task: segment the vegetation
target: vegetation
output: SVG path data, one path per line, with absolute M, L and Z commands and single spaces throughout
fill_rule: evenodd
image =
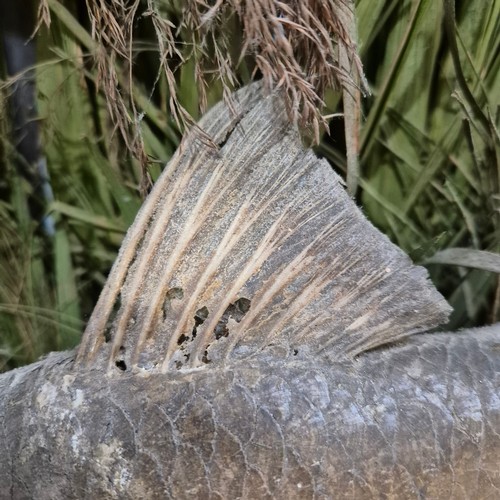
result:
M 44 352 L 68 348 L 77 344 L 124 235 L 149 188 L 178 145 L 185 126 L 190 126 L 207 106 L 228 95 L 228 90 L 261 76 L 273 82 L 258 51 L 273 43 L 264 37 L 239 60 L 245 19 L 231 14 L 229 7 L 240 2 L 213 2 L 213 10 L 202 4 L 181 21 L 183 1 L 165 0 L 109 3 L 95 0 L 90 18 L 82 1 L 45 0 L 40 13 L 46 22 L 39 28 L 37 76 L 38 106 L 42 136 L 55 199 L 47 209 L 56 222 L 55 236 L 47 237 L 29 214 L 29 184 L 15 172 L 15 155 L 6 118 L 1 121 L 0 245 L 0 371 L 33 361 Z M 500 85 L 499 32 L 500 2 L 476 0 L 455 3 L 448 0 L 356 0 L 360 54 L 372 94 L 363 100 L 358 201 L 369 219 L 420 264 L 433 259 L 440 264 L 427 264 L 433 281 L 455 309 L 450 327 L 481 325 L 500 320 L 500 281 L 480 251 L 500 252 L 500 141 L 498 133 Z M 309 54 L 292 46 L 298 66 L 273 76 L 282 80 L 290 98 L 290 115 L 312 130 L 313 140 L 324 121 L 316 111 L 324 99 L 323 115 L 330 115 L 330 135 L 325 134 L 316 149 L 344 176 L 346 172 L 344 129 L 339 88 L 345 83 L 339 71 L 331 75 L 315 63 L 321 55 L 330 61 L 331 54 L 321 54 L 312 40 Z M 465 247 L 475 269 L 456 266 L 455 256 L 438 252 L 452 247 Z M 5 118 L 11 80 L 3 79 L 1 108 Z M 322 79 L 312 94 L 308 85 L 318 73 Z M 211 28 L 201 32 L 193 26 L 210 21 Z M 283 61 L 274 53 L 276 68 Z M 294 96 L 296 86 L 305 90 Z M 337 33 L 333 22 L 329 34 Z M 344 47 L 351 49 L 348 36 Z

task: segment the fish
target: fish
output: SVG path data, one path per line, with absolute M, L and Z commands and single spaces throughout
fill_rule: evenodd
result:
M 188 134 L 154 186 L 128 232 L 76 351 L 53 353 L 34 364 L 0 375 L 0 480 L 6 498 L 375 498 L 456 498 L 496 496 L 500 484 L 500 325 L 459 332 L 435 332 L 452 310 L 430 281 L 427 273 L 367 220 L 329 164 L 304 146 L 298 128 L 289 122 L 281 94 L 266 92 L 258 81 L 240 90 L 208 112 Z

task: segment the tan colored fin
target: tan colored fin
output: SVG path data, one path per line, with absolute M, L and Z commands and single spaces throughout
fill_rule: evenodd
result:
M 412 265 L 408 257 L 368 222 L 346 193 L 341 181 L 326 162 L 317 158 L 311 151 L 303 148 L 298 132 L 288 123 L 284 103 L 278 96 L 261 97 L 260 86 L 255 84 L 236 93 L 229 108 L 221 102 L 199 122 L 218 147 L 200 141 L 196 131 L 188 136 L 161 176 L 128 233 L 86 331 L 77 357 L 80 363 L 166 371 L 233 364 L 266 353 L 275 356 L 327 356 L 336 361 L 437 326 L 448 318 L 449 307 L 429 281 L 425 269 Z

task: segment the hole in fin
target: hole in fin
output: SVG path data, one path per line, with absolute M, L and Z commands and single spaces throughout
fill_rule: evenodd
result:
M 184 344 L 188 339 L 189 341 L 189 337 L 184 335 L 185 334 L 181 334 L 178 339 L 177 342 L 178 345 L 180 346 Z
M 227 307 L 220 320 L 215 328 L 214 333 L 216 340 L 229 335 L 229 331 L 227 325 L 229 318 L 233 319 L 239 323 L 245 315 L 250 309 L 251 305 L 251 301 L 245 297 L 241 297 Z
M 241 116 L 236 117 L 235 121 L 226 133 L 224 137 L 217 144 L 220 150 L 221 149 L 225 146 L 231 135 L 237 128 L 243 129 L 240 126 L 240 124 L 243 119 L 245 115 L 246 114 L 242 114 Z M 244 133 L 243 130 L 242 133 Z
M 198 327 L 203 324 L 209 314 L 208 307 L 204 306 L 195 312 L 194 319 L 194 326 L 190 336 L 183 333 L 178 337 L 177 342 L 178 345 L 183 352 L 186 347 L 186 344 L 193 341 L 196 337 Z M 179 369 L 183 366 L 183 362 L 177 360 L 176 364 L 176 368 Z M 185 359 L 186 358 L 185 362 L 189 361 L 189 353 L 184 355 Z
M 208 364 L 212 362 L 208 357 L 208 348 L 210 347 L 210 343 L 205 350 L 201 361 L 205 364 Z
M 192 335 L 191 339 L 192 341 L 195 337 L 196 339 L 197 331 L 198 327 L 204 323 L 204 322 L 207 318 L 209 314 L 209 309 L 205 306 L 197 310 L 194 317 L 195 325 L 192 331 Z
M 115 363 L 116 367 L 120 370 L 122 371 L 126 371 L 127 367 L 125 361 L 123 360 L 117 360 Z
M 189 361 L 190 355 L 188 352 L 187 354 L 183 354 L 184 358 L 185 358 L 184 361 L 178 360 L 175 362 L 175 366 L 177 370 L 180 370 L 183 366 L 185 364 Z
M 122 371 L 126 371 L 127 370 L 127 366 L 125 360 L 123 359 L 125 351 L 125 350 L 124 346 L 120 346 L 119 350 L 118 359 L 116 359 L 115 364 L 115 365 L 118 369 Z

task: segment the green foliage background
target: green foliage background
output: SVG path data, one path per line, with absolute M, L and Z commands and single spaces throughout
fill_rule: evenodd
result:
M 357 9 L 360 51 L 373 95 L 364 100 L 364 120 L 361 141 L 361 175 L 358 201 L 367 217 L 420 264 L 441 249 L 459 247 L 500 252 L 500 186 L 498 125 L 500 88 L 499 28 L 500 0 L 457 1 L 456 37 L 461 67 L 453 62 L 444 29 L 444 2 L 433 0 L 357 0 Z M 15 151 L 10 143 L 5 100 L 10 83 L 4 80 L 1 104 L 0 181 L 0 371 L 31 362 L 45 352 L 76 346 L 124 235 L 142 202 L 140 193 L 141 167 L 128 152 L 110 119 L 89 53 L 95 48 L 85 19 L 73 1 L 49 0 L 52 22 L 50 29 L 42 28 L 38 35 L 39 61 L 37 68 L 38 106 L 44 146 L 56 200 L 48 209 L 58 224 L 54 239 L 44 237 L 28 212 L 29 185 L 15 173 L 14 163 Z M 134 103 L 144 113 L 136 128 L 143 138 L 149 160 L 148 171 L 155 180 L 179 143 L 181 134 L 168 112 L 168 87 L 163 75 L 157 79 L 158 57 L 154 49 L 152 28 L 145 17 L 136 22 L 135 82 Z M 485 270 L 460 268 L 451 263 L 428 266 L 433 281 L 455 309 L 449 328 L 483 324 L 500 320 L 499 276 Z M 330 137 L 326 136 L 317 149 L 340 172 L 345 174 L 345 151 L 342 119 L 333 118 Z M 193 82 L 193 65 L 189 62 L 176 70 L 180 102 L 195 118 L 199 115 L 197 90 Z M 178 1 L 156 0 L 161 11 L 175 21 L 179 8 Z M 215 80 L 208 90 L 209 104 L 222 98 L 221 84 Z M 338 111 L 339 96 L 332 91 L 327 97 L 327 114 Z M 252 62 L 245 61 L 239 68 L 240 83 L 248 82 Z M 463 89 L 462 77 L 483 117 L 479 117 Z M 229 25 L 228 34 L 238 41 L 237 26 Z

